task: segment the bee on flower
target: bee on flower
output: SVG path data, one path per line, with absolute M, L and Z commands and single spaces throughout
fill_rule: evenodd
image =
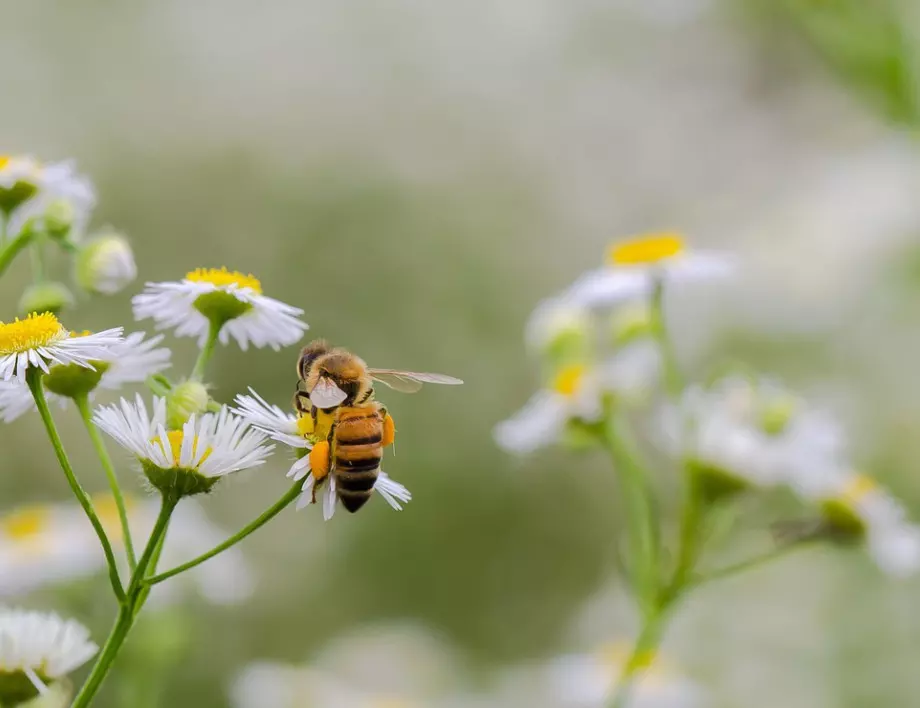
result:
M 176 336 L 196 337 L 200 347 L 205 347 L 211 334 L 225 346 L 232 337 L 242 349 L 246 350 L 250 344 L 258 348 L 269 346 L 275 350 L 295 343 L 300 340 L 308 326 L 299 319 L 303 311 L 263 294 L 261 282 L 253 276 L 225 269 L 199 268 L 188 273 L 180 282 L 147 283 L 145 290 L 132 299 L 136 320 L 153 319 L 158 329 L 173 328 Z

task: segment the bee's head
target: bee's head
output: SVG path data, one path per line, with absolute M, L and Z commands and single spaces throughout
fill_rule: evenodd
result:
M 351 405 L 366 398 L 366 394 L 372 383 L 367 374 L 367 366 L 363 360 L 347 351 L 342 349 L 335 349 L 317 358 L 311 370 L 307 383 L 308 388 L 312 391 L 320 377 L 327 378 L 339 388 L 346 396 L 341 405 Z
M 319 357 L 329 352 L 331 348 L 325 340 L 320 339 L 313 341 L 303 348 L 297 363 L 297 374 L 300 379 L 307 380 L 309 376 L 311 368 Z

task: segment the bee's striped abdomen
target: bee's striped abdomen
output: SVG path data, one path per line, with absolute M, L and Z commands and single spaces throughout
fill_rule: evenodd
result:
M 365 504 L 370 497 L 376 482 L 383 453 L 382 441 L 383 437 L 383 420 L 376 405 L 369 406 L 340 408 L 338 412 L 335 430 L 335 466 L 336 492 L 344 507 L 351 512 L 355 512 Z

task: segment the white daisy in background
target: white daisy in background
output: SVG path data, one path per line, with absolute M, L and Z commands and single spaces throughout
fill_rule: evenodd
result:
M 302 310 L 263 295 L 260 281 L 253 276 L 223 269 L 199 269 L 189 272 L 181 282 L 147 283 L 145 291 L 133 298 L 134 314 L 138 320 L 153 318 L 158 329 L 174 328 L 177 336 L 197 337 L 200 347 L 206 342 L 211 320 L 222 324 L 218 340 L 226 345 L 232 337 L 244 351 L 250 343 L 259 348 L 269 346 L 276 350 L 298 342 L 308 326 L 298 318 L 303 314 Z
M 242 671 L 231 688 L 231 704 L 236 708 L 414 708 L 453 705 L 451 698 L 457 695 L 458 679 L 463 673 L 455 652 L 426 628 L 416 625 L 393 624 L 361 628 L 334 640 L 304 667 L 268 662 L 253 663 Z
M 123 447 L 135 455 L 149 481 L 162 492 L 177 493 L 183 496 L 207 492 L 223 477 L 236 472 L 262 465 L 273 449 L 273 445 L 265 445 L 266 435 L 250 426 L 223 405 L 219 412 L 190 417 L 180 430 L 166 431 L 166 399 L 155 397 L 151 416 L 143 400 L 138 394 L 133 404 L 122 398 L 119 404 L 98 408 L 93 419 L 96 425 Z
M 81 666 L 97 653 L 98 647 L 91 639 L 88 630 L 76 621 L 63 619 L 52 613 L 41 613 L 9 608 L 0 608 L 0 701 L 5 705 L 16 705 L 45 692 L 48 685 L 65 677 L 69 673 Z
M 809 407 L 800 399 L 772 381 L 733 376 L 724 378 L 709 387 L 695 386 L 687 390 L 680 406 L 665 409 L 661 425 L 667 447 L 713 484 L 712 491 L 736 491 L 749 486 L 772 486 L 793 481 L 837 465 L 843 454 L 843 438 L 835 421 L 823 412 Z
M 84 336 L 74 336 L 60 324 L 56 316 L 48 312 L 41 314 L 32 314 L 22 320 L 18 319 L 9 323 L 0 323 L 0 379 L 7 381 L 14 377 L 24 378 L 28 367 L 37 367 L 47 373 L 52 364 L 75 364 L 83 368 L 94 369 L 92 362 L 108 359 L 111 348 L 122 341 L 122 327 L 115 328 Z
M 529 349 L 540 354 L 552 354 L 561 350 L 575 349 L 579 350 L 592 345 L 594 333 L 594 324 L 590 312 L 585 308 L 564 297 L 554 297 L 542 301 L 534 310 L 527 323 L 525 331 L 525 341 Z
M 303 509 L 312 502 L 315 482 L 312 474 L 309 453 L 312 448 L 313 420 L 308 416 L 297 416 L 271 404 L 250 388 L 250 395 L 238 395 L 235 399 L 236 407 L 235 412 L 254 428 L 261 431 L 276 441 L 293 448 L 297 456 L 286 476 L 296 481 L 303 480 L 302 492 L 297 504 L 297 509 Z M 373 489 L 395 510 L 402 510 L 402 504 L 411 501 L 411 493 L 401 484 L 393 480 L 381 469 Z M 323 513 L 326 520 L 332 519 L 337 505 L 334 478 L 330 473 L 324 481 L 323 504 Z
M 171 350 L 156 347 L 164 339 L 162 334 L 147 339 L 144 332 L 135 332 L 108 348 L 104 356 L 91 362 L 97 372 L 101 372 L 97 384 L 99 388 L 111 390 L 118 389 L 127 384 L 143 382 L 149 377 L 170 367 Z M 5 422 L 10 422 L 35 408 L 35 402 L 27 385 L 23 380 L 15 378 L 9 381 L 0 381 L 0 418 Z M 50 366 L 49 376 L 45 379 L 46 399 L 65 408 L 70 398 L 63 394 L 63 384 L 73 384 L 72 371 L 62 377 L 62 387 L 58 390 L 56 375 L 60 365 Z M 74 333 L 75 337 L 87 336 Z
M 734 261 L 730 255 L 720 252 L 694 251 L 687 248 L 681 235 L 673 232 L 647 235 L 613 244 L 608 251 L 608 262 L 604 268 L 588 272 L 576 281 L 566 293 L 566 298 L 580 306 L 593 308 L 615 305 L 625 301 L 650 296 L 659 280 L 666 284 L 710 280 L 724 277 L 734 272 Z
M 615 643 L 602 646 L 591 653 L 562 656 L 551 661 L 545 669 L 549 690 L 554 699 L 552 705 L 568 708 L 607 708 L 616 693 L 630 653 L 628 644 Z M 695 708 L 703 705 L 704 693 L 698 685 L 680 674 L 653 652 L 641 658 L 642 666 L 631 684 L 627 708 Z
M 863 539 L 871 558 L 883 572 L 896 577 L 905 577 L 917 573 L 920 568 L 920 527 L 910 523 L 901 504 L 872 478 L 856 473 L 837 474 L 824 474 L 820 484 L 814 480 L 808 485 L 796 487 L 804 501 L 819 507 L 830 526 L 840 532 L 844 538 Z
M 41 165 L 29 156 L 20 156 L 0 155 L 0 211 L 7 216 L 18 207 L 35 196 L 39 190 L 41 183 Z M 17 232 L 7 227 L 7 236 L 12 236 Z
M 74 274 L 76 282 L 84 289 L 89 292 L 111 295 L 121 291 L 137 277 L 137 269 L 131 246 L 123 236 L 115 233 L 109 233 L 104 235 L 98 235 L 80 246 L 74 261 Z

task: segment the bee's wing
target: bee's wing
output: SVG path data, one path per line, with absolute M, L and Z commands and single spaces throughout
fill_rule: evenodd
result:
M 367 372 L 374 380 L 400 392 L 413 393 L 421 389 L 424 383 L 451 385 L 458 385 L 464 382 L 454 377 L 441 374 L 370 368 Z
M 341 404 L 347 398 L 347 394 L 338 387 L 331 379 L 324 377 L 320 377 L 314 387 L 309 393 L 309 400 L 316 408 L 323 409 L 333 408 Z

